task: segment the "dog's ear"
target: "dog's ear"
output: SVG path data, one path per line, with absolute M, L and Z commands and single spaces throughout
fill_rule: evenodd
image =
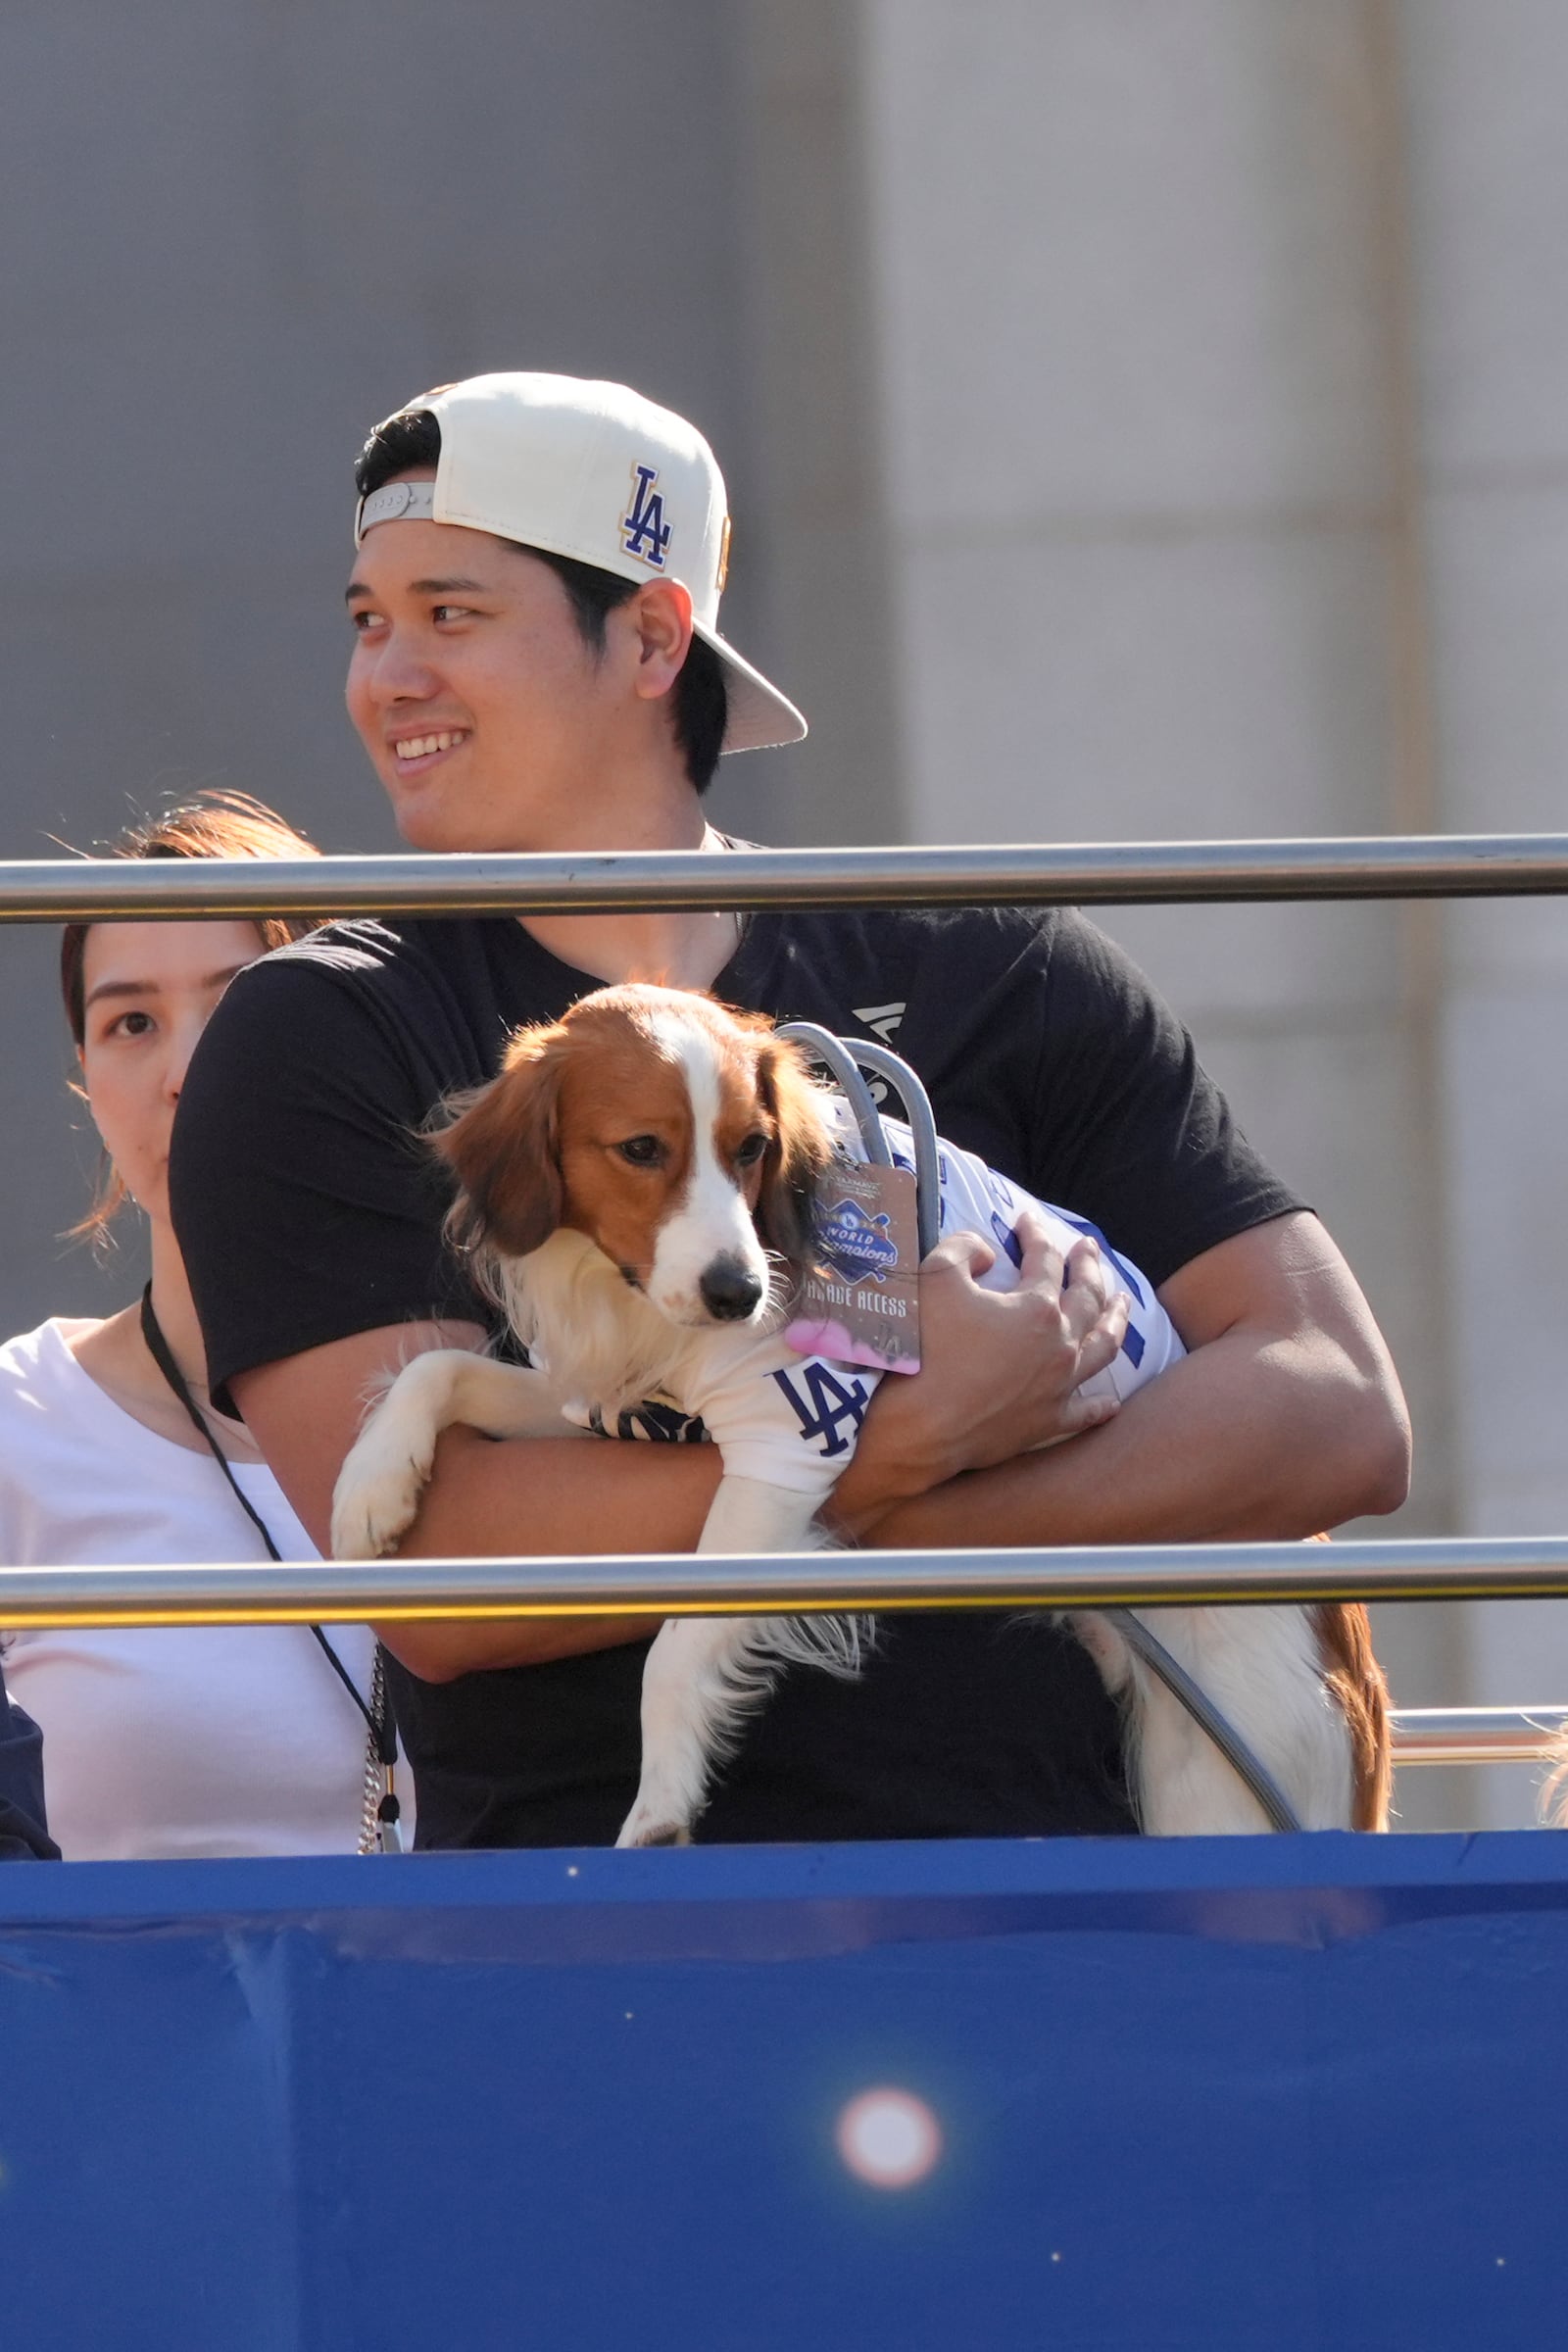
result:
M 567 1051 L 566 1031 L 560 1024 L 520 1030 L 510 1044 L 499 1077 L 466 1102 L 450 1126 L 432 1138 L 435 1150 L 455 1174 L 460 1190 L 447 1223 L 450 1238 L 459 1248 L 482 1248 L 509 1257 L 521 1257 L 542 1246 L 561 1224 L 563 1187 L 559 1155 L 559 1096 Z
M 763 1158 L 756 1220 L 761 1244 L 786 1260 L 797 1288 L 815 1259 L 815 1211 L 818 1181 L 831 1155 L 831 1142 L 818 1089 L 809 1077 L 806 1057 L 795 1045 L 769 1037 L 760 1045 L 757 1069 L 759 1095 L 775 1121 L 775 1134 Z

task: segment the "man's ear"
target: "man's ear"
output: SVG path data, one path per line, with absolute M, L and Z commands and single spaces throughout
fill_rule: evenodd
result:
M 541 1247 L 559 1227 L 564 1198 L 559 1153 L 559 1095 L 569 1044 L 564 1026 L 520 1030 L 510 1046 L 499 1077 L 464 1108 L 452 1124 L 433 1138 L 434 1148 L 456 1175 L 460 1190 L 448 1222 L 449 1235 L 460 1248 L 482 1247 L 507 1257 L 520 1257 Z
M 623 618 L 635 637 L 637 659 L 636 691 L 641 699 L 655 700 L 669 692 L 685 662 L 692 640 L 692 601 L 688 589 L 676 580 L 651 581 L 623 605 L 614 609 L 610 618 Z

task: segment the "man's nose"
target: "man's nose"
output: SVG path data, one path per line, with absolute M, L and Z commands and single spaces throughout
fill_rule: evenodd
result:
M 400 702 L 429 700 L 441 683 L 434 669 L 416 646 L 393 630 L 374 656 L 369 682 L 372 697 L 379 708 L 390 709 Z

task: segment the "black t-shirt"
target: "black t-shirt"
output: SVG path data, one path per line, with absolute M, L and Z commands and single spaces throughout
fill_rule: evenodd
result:
M 172 1212 L 201 1317 L 215 1395 L 236 1373 L 361 1331 L 440 1314 L 491 1320 L 441 1242 L 444 1185 L 418 1132 L 443 1097 L 492 1077 L 511 1029 L 559 1015 L 596 982 L 552 957 L 514 919 L 342 923 L 271 956 L 233 982 L 192 1060 L 176 1124 L 172 1168 Z M 1121 952 L 1072 910 L 880 911 L 755 915 L 713 993 L 744 1007 L 888 1041 L 922 1074 L 942 1132 L 1044 1198 L 1090 1218 L 1158 1284 L 1212 1245 L 1300 1205 L 1248 1147 L 1178 1022 Z M 1128 1831 L 1117 1712 L 1071 1637 L 1037 1618 L 968 1612 L 887 1618 L 864 1675 L 854 1685 L 800 1668 L 787 1673 L 717 1786 L 698 1835 L 710 1841 Z M 392 1664 L 394 1698 L 416 1779 L 421 1845 L 608 1842 L 629 1806 L 637 1779 L 641 1643 L 560 1661 L 428 1685 Z

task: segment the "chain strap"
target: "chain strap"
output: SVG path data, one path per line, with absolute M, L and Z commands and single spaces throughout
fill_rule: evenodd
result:
M 374 1648 L 368 1712 L 372 1723 L 367 1740 L 363 1785 L 361 1827 L 356 1852 L 361 1855 L 403 1852 L 399 1803 L 395 1790 L 395 1762 L 384 1751 L 384 1742 L 377 1730 L 390 1722 L 385 1684 L 384 1652 L 379 1642 Z
M 357 1851 L 362 1856 L 381 1851 L 380 1800 L 385 1792 L 385 1769 L 381 1762 L 375 1738 L 372 1732 L 367 1739 L 364 1766 L 361 1824 Z M 382 1657 L 377 1644 L 372 1668 L 370 1705 L 372 1714 L 379 1715 L 384 1704 Z

